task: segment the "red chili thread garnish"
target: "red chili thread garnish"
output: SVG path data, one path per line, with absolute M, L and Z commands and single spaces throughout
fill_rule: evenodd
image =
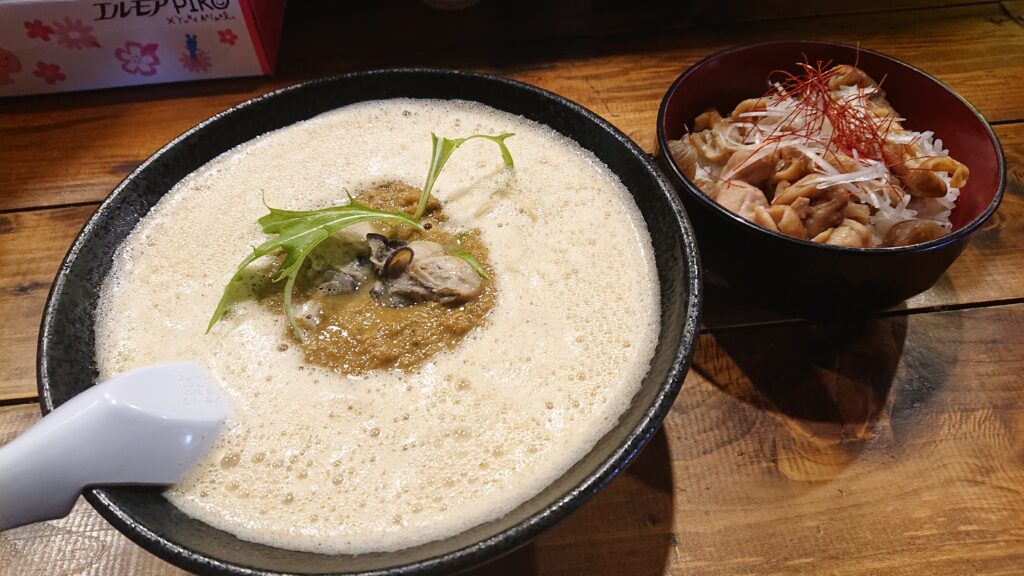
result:
M 804 62 L 796 62 L 802 72 L 796 73 L 784 70 L 772 71 L 768 79 L 772 87 L 759 99 L 768 102 L 780 102 L 790 98 L 796 103 L 785 117 L 772 128 L 748 159 L 738 165 L 732 173 L 737 172 L 768 146 L 780 147 L 786 140 L 803 139 L 805 143 L 818 143 L 824 150 L 824 156 L 827 162 L 829 154 L 881 161 L 888 167 L 905 162 L 907 148 L 915 142 L 904 144 L 888 143 L 887 137 L 898 121 L 894 111 L 890 109 L 883 115 L 876 115 L 872 109 L 871 98 L 880 92 L 885 76 L 873 87 L 861 88 L 846 98 L 835 98 L 828 85 L 830 80 L 842 71 L 829 61 L 817 61 L 813 66 L 804 54 Z M 899 197 L 903 194 L 891 180 L 888 185 Z M 756 128 L 760 125 L 762 118 L 757 116 L 752 122 Z M 822 137 L 826 127 L 831 128 L 826 139 Z M 858 67 L 859 51 L 853 66 Z
M 849 156 L 856 155 L 860 158 L 884 161 L 886 137 L 897 118 L 892 112 L 878 117 L 871 109 L 870 98 L 880 90 L 885 78 L 874 87 L 862 88 L 845 98 L 834 98 L 829 86 L 829 81 L 843 70 L 830 62 L 818 61 L 813 65 L 808 62 L 805 55 L 805 61 L 797 63 L 802 72 L 798 74 L 779 69 L 768 76 L 774 88 L 766 93 L 764 97 L 781 100 L 792 99 L 795 103 L 793 110 L 779 126 L 782 127 L 798 118 L 803 120 L 803 126 L 784 132 L 777 128 L 765 138 L 776 141 L 786 136 L 797 136 L 805 138 L 809 141 L 818 140 L 827 126 L 832 129 L 824 145 L 826 152 L 839 152 Z

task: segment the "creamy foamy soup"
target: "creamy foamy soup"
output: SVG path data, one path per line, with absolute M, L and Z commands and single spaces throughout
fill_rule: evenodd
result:
M 180 182 L 140 223 L 117 252 L 96 315 L 97 358 L 102 378 L 151 363 L 188 360 L 205 366 L 233 407 L 233 415 L 211 453 L 183 483 L 167 490 L 167 497 L 187 514 L 245 539 L 285 548 L 330 553 L 389 551 L 444 538 L 504 514 L 542 490 L 588 452 L 627 408 L 648 369 L 659 330 L 659 294 L 650 238 L 637 208 L 624 186 L 594 155 L 545 126 L 474 103 L 399 99 L 350 105 L 263 136 L 222 155 Z M 241 301 L 206 335 L 207 323 L 240 259 L 266 238 L 255 221 L 271 206 L 301 211 L 344 203 L 347 195 L 395 180 L 420 187 L 429 163 L 431 132 L 454 138 L 476 133 L 515 132 L 506 142 L 515 160 L 514 172 L 505 169 L 491 141 L 469 141 L 451 157 L 434 190 L 452 227 L 478 228 L 493 274 L 496 302 L 483 322 L 456 345 L 411 371 L 376 370 L 354 377 L 308 363 L 283 315 L 256 301 Z

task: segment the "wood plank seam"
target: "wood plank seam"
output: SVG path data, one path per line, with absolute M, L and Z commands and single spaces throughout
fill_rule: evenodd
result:
M 855 318 L 857 320 L 869 320 L 914 315 L 1006 306 L 1024 303 L 1024 297 L 1016 297 L 1012 298 L 928 306 L 917 308 L 887 310 L 873 314 Z M 712 335 L 759 328 L 789 326 L 813 325 L 853 320 L 849 318 L 830 320 L 818 320 L 799 318 L 785 318 L 777 320 L 769 320 L 744 324 L 735 324 L 719 326 L 701 327 L 698 333 Z
M 38 403 L 39 399 L 38 395 L 31 396 L 18 397 L 4 398 L 0 398 L 0 408 L 15 406 L 26 404 Z
M 0 215 L 14 214 L 32 212 L 53 209 L 70 208 L 92 206 L 97 207 L 101 204 L 103 200 L 99 201 L 91 201 L 72 202 L 49 205 L 43 205 L 5 209 L 0 209 Z

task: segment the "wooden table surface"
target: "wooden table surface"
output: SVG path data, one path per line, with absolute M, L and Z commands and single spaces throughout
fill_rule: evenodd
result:
M 682 575 L 686 574 L 1024 574 L 1024 2 L 897 0 L 767 3 L 698 1 L 674 8 L 667 3 L 641 2 L 646 11 L 597 2 L 499 4 L 486 0 L 474 8 L 450 14 L 399 2 L 322 4 L 294 2 L 288 11 L 278 76 L 0 100 L 0 443 L 10 439 L 39 418 L 34 370 L 38 323 L 49 285 L 70 242 L 105 195 L 140 162 L 174 136 L 224 108 L 280 86 L 333 73 L 387 66 L 454 67 L 501 74 L 558 92 L 605 117 L 651 152 L 660 97 L 674 78 L 696 60 L 735 43 L 774 38 L 830 39 L 885 52 L 931 73 L 963 95 L 992 123 L 1006 151 L 1009 180 L 1002 206 L 935 287 L 887 313 L 851 322 L 809 324 L 745 305 L 719 286 L 709 285 L 703 332 L 686 383 L 662 430 L 629 468 L 581 510 L 525 548 L 476 571 L 480 574 Z M 0 533 L 0 575 L 163 575 L 183 573 L 133 545 L 81 502 L 69 518 Z

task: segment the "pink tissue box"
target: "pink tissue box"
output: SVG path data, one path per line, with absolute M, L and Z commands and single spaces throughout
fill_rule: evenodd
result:
M 271 74 L 276 60 L 285 0 L 8 0 L 0 3 L 0 96 L 92 89 L 117 86 Z

